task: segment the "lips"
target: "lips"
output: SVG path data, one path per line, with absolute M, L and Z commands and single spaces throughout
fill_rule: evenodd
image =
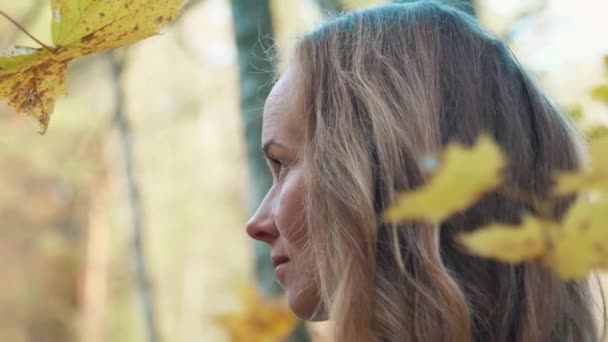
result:
M 286 284 L 287 276 L 286 277 L 287 267 L 289 263 L 289 258 L 285 256 L 279 255 L 281 256 L 272 256 L 271 258 L 274 269 L 275 276 L 280 284 L 283 286 L 287 285 Z
M 281 256 L 273 256 L 271 257 L 272 263 L 275 268 L 280 265 L 288 262 L 289 260 L 289 258 L 285 256 L 279 255 Z

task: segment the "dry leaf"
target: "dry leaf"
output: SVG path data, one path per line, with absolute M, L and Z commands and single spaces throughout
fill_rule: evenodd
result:
M 545 258 L 545 264 L 551 267 L 562 279 L 584 279 L 592 270 L 608 268 L 608 200 L 600 200 L 592 201 L 585 199 L 580 199 L 568 212 L 560 227 L 552 236 L 551 248 Z
M 536 259 L 544 254 L 546 247 L 545 237 L 542 226 L 544 223 L 531 216 L 526 216 L 520 225 L 493 224 L 469 233 L 464 233 L 459 236 L 460 242 L 473 254 L 484 257 L 494 259 L 513 264 Z
M 455 213 L 463 211 L 469 207 L 485 193 L 494 189 L 502 183 L 501 170 L 506 164 L 505 156 L 489 136 L 481 136 L 473 147 L 467 147 L 457 143 L 449 144 L 441 158 L 442 164 L 437 172 L 426 185 L 413 191 L 400 194 L 395 205 L 387 210 L 385 214 L 386 221 L 395 222 L 409 220 L 418 220 L 436 223 L 440 222 Z
M 557 175 L 556 180 L 556 194 L 561 195 L 567 194 L 579 191 L 600 190 L 608 190 L 608 136 L 603 136 L 596 139 L 591 142 L 590 151 L 591 164 L 589 170 L 577 172 L 562 172 Z
M 591 90 L 591 97 L 595 100 L 603 102 L 608 104 L 608 84 L 604 85 L 598 86 Z
M 273 342 L 288 335 L 295 327 L 297 323 L 297 319 L 291 312 L 286 302 L 273 299 L 267 299 L 258 295 L 253 287 L 246 287 L 241 290 L 240 296 L 245 309 L 243 313 L 218 315 L 214 318 L 215 322 L 229 332 L 232 342 Z
M 11 55 L 0 57 L 0 98 L 8 98 L 11 107 L 30 116 L 38 122 L 41 134 L 46 131 L 57 97 L 65 93 L 64 79 L 68 63 L 77 58 L 130 44 L 156 34 L 163 25 L 175 18 L 183 0 L 52 0 L 51 5 L 53 14 L 52 25 L 52 35 L 54 46 L 52 50 L 17 47 Z
M 459 240 L 472 254 L 512 264 L 529 261 L 538 261 L 555 272 L 560 278 L 569 280 L 586 278 L 590 272 L 595 270 L 608 269 L 608 200 L 602 199 L 593 201 L 586 198 L 580 198 L 569 210 L 562 222 L 547 221 L 529 216 L 525 217 L 521 225 L 491 225 L 478 229 L 473 232 L 460 234 Z

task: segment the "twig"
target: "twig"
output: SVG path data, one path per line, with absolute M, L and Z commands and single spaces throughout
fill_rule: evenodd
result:
M 124 91 L 122 85 L 122 78 L 124 67 L 124 62 L 120 60 L 115 53 L 110 53 L 109 56 L 111 60 L 112 68 L 112 73 L 114 78 L 116 102 L 114 118 L 114 123 L 118 129 L 121 141 L 121 147 L 124 165 L 131 216 L 131 251 L 132 263 L 134 270 L 137 289 L 144 317 L 144 323 L 147 335 L 147 341 L 151 342 L 155 342 L 159 341 L 156 321 L 156 314 L 150 287 L 147 265 L 143 248 L 143 228 L 139 189 L 135 180 L 133 164 L 133 152 L 131 132 L 124 112 L 125 108 L 124 101 Z
M 21 25 L 19 23 L 4 12 L 0 10 L 0 14 L 16 26 L 30 38 L 36 42 L 44 48 L 52 53 L 56 53 L 56 48 L 48 46 L 31 34 Z
M 43 8 L 44 8 L 43 3 L 47 2 L 43 0 L 37 0 L 29 9 L 19 20 L 19 21 L 23 27 L 28 27 L 38 16 Z M 9 43 L 9 45 L 13 45 L 17 38 L 21 30 L 18 29 L 13 31 L 13 32 L 7 40 Z

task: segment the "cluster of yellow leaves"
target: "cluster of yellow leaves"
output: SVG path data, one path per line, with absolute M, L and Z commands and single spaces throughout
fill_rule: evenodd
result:
M 297 323 L 297 319 L 291 312 L 286 302 L 278 299 L 269 299 L 259 296 L 253 287 L 243 287 L 240 292 L 240 297 L 241 301 L 244 305 L 244 312 L 240 313 L 219 315 L 214 318 L 215 322 L 226 330 L 230 334 L 232 342 L 273 342 L 285 337 L 294 329 Z
M 581 279 L 586 277 L 592 270 L 608 268 L 608 231 L 606 227 L 608 223 L 608 201 L 604 199 L 593 201 L 582 198 L 569 210 L 565 218 L 560 222 L 545 220 L 536 217 L 526 216 L 521 225 L 509 225 L 495 224 L 484 227 L 471 233 L 461 234 L 460 240 L 473 254 L 510 263 L 518 263 L 526 261 L 537 261 L 553 270 L 563 279 Z
M 19 112 L 25 113 L 38 122 L 41 134 L 46 131 L 57 97 L 65 93 L 64 79 L 68 63 L 77 58 L 91 54 L 101 52 L 131 44 L 158 33 L 161 27 L 175 18 L 183 0 L 51 0 L 52 18 L 52 38 L 54 47 L 38 48 L 15 47 L 10 55 L 0 57 L 0 99 L 8 98 L 10 106 Z
M 557 196 L 581 192 L 580 196 L 561 221 L 557 222 L 530 215 L 524 216 L 520 225 L 492 224 L 468 233 L 461 233 L 457 239 L 473 254 L 513 264 L 529 261 L 537 261 L 553 270 L 564 279 L 578 279 L 586 277 L 591 271 L 598 269 L 608 269 L 608 149 L 608 136 L 592 141 L 590 148 L 591 165 L 588 169 L 578 172 L 563 172 L 555 175 L 556 183 L 555 192 Z M 505 158 L 493 141 L 483 136 L 473 147 L 467 148 L 458 144 L 450 144 L 445 151 L 440 169 L 427 184 L 416 190 L 400 195 L 395 205 L 386 211 L 385 216 L 390 222 L 409 221 L 424 221 L 432 223 L 439 223 L 454 214 L 465 210 L 474 204 L 485 192 L 494 191 L 502 184 L 501 171 L 505 164 Z
M 608 84 L 605 84 L 598 86 L 591 90 L 591 94 L 592 98 L 598 101 L 604 102 L 604 103 L 608 104 Z M 608 71 L 608 55 L 604 56 L 604 64 L 607 71 Z
M 596 124 L 592 126 L 585 129 L 585 134 L 588 140 L 592 141 L 602 137 L 608 135 L 608 126 L 605 124 Z M 608 105 L 608 83 L 604 83 L 593 88 L 590 92 L 591 97 L 595 100 L 603 103 Z M 608 55 L 604 55 L 604 65 L 606 72 L 607 77 L 608 75 Z M 580 115 L 582 118 L 582 109 Z
M 557 180 L 556 193 L 560 195 L 568 194 L 577 191 L 608 191 L 608 137 L 604 136 L 593 141 L 590 147 L 590 153 L 591 159 L 589 169 L 584 172 L 564 172 L 557 175 L 556 180 Z

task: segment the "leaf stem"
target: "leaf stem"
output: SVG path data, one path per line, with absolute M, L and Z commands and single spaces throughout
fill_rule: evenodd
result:
M 44 48 L 52 53 L 56 53 L 56 48 L 51 47 L 45 44 L 38 39 L 30 33 L 22 26 L 19 23 L 4 12 L 0 10 L 0 14 L 16 26 L 24 33 L 30 38 L 36 42 Z

